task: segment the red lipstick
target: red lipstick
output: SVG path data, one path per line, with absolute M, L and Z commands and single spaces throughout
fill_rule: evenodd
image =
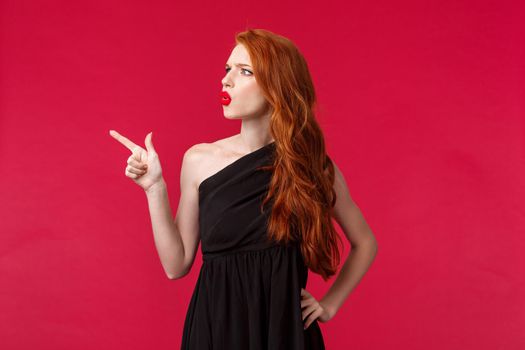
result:
M 231 98 L 227 91 L 221 91 L 220 95 L 221 99 L 222 106 L 223 105 L 229 105 L 231 101 Z

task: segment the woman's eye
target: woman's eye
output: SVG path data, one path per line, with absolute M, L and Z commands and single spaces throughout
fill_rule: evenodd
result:
M 249 74 L 246 75 L 250 75 L 254 74 L 250 71 L 246 69 L 241 69 L 241 71 L 245 71 L 249 73 Z M 230 67 L 226 67 L 225 70 L 227 74 L 231 69 Z

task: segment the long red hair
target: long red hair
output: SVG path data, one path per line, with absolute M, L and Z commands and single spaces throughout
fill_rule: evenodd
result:
M 305 59 L 294 43 L 284 37 L 263 29 L 248 29 L 235 35 L 236 44 L 242 44 L 249 53 L 257 82 L 272 109 L 270 124 L 270 131 L 275 140 L 275 158 L 272 166 L 273 172 L 268 193 L 262 204 L 272 201 L 272 209 L 268 224 L 268 234 L 270 239 L 287 244 L 292 241 L 299 241 L 303 258 L 309 269 L 322 276 L 325 281 L 335 273 L 340 262 L 340 252 L 337 244 L 342 242 L 333 225 L 332 218 L 336 197 L 333 187 L 334 181 L 334 167 L 326 152 L 323 133 L 315 117 L 316 96 L 312 79 Z

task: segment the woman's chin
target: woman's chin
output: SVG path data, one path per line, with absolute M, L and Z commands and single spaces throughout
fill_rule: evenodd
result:
M 237 119 L 241 119 L 241 116 L 240 116 L 233 114 L 230 113 L 226 111 L 225 110 L 223 114 L 226 119 L 230 119 L 233 120 Z

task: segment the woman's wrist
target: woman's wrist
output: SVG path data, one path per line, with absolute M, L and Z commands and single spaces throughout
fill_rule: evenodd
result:
M 145 193 L 148 195 L 155 193 L 158 193 L 158 191 L 162 191 L 162 190 L 166 189 L 166 184 L 163 178 L 161 178 L 161 179 L 150 186 L 149 188 L 145 189 Z
M 334 317 L 337 312 L 338 311 L 336 307 L 329 302 L 322 299 L 318 302 L 323 306 L 323 309 L 327 312 L 330 317 L 330 319 Z

